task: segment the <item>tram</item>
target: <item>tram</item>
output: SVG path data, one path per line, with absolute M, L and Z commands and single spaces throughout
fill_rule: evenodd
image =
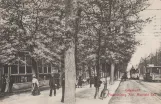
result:
M 150 66 L 146 67 L 146 73 L 144 75 L 144 80 L 147 81 L 161 81 L 161 66 Z
M 138 80 L 139 78 L 139 70 L 132 67 L 132 69 L 130 71 L 130 78 L 133 79 L 134 79 Z

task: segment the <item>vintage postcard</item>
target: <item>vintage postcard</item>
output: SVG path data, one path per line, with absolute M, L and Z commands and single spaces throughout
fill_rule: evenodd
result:
M 161 0 L 0 0 L 0 104 L 161 104 Z

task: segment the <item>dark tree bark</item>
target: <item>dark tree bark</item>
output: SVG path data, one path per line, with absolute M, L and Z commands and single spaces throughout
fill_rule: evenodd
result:
M 91 68 L 92 67 L 88 66 L 89 77 L 90 87 L 91 89 L 92 85 L 91 81 L 92 79 L 91 72 Z

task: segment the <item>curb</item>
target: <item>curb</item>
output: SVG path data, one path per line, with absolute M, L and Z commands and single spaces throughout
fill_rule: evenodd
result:
M 116 93 L 116 92 L 120 85 L 122 81 L 120 80 L 118 85 L 114 92 L 112 93 Z M 109 96 L 109 100 L 108 98 L 107 104 L 111 101 L 112 97 L 113 96 Z

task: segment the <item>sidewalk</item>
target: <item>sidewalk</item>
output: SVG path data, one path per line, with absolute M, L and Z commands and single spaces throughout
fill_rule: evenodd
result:
M 75 99 L 77 100 L 76 104 L 108 104 L 110 100 L 112 97 L 113 96 L 108 96 L 108 97 L 102 100 L 98 98 L 99 99 L 94 99 L 95 90 L 94 86 L 93 88 L 88 89 L 88 93 L 87 91 L 84 91 L 78 94 L 76 94 L 77 98 Z M 118 87 L 120 83 L 120 80 L 116 81 L 115 81 L 113 85 L 109 85 L 109 83 L 107 87 L 108 89 L 110 94 L 114 94 Z M 99 96 L 104 86 L 102 85 L 100 89 L 99 94 Z
M 41 95 L 37 96 L 32 96 L 30 92 L 25 93 L 15 94 L 11 96 L 5 97 L 5 99 L 0 100 L 0 103 L 3 104 L 31 104 L 29 103 L 38 104 L 65 104 L 59 101 L 61 101 L 62 94 L 62 90 L 61 87 L 58 91 L 57 89 L 57 95 L 55 96 L 49 97 L 49 90 L 47 90 L 41 91 Z M 105 100 L 98 99 L 94 99 L 95 89 L 93 85 L 91 89 L 89 85 L 85 85 L 87 86 L 83 86 L 83 88 L 76 88 L 76 104 L 92 104 L 90 103 L 95 104 L 108 104 L 108 103 L 110 100 L 112 96 L 110 96 L 104 99 Z M 120 80 L 116 81 L 115 81 L 113 85 L 110 85 L 108 84 L 109 93 L 111 94 L 115 93 L 115 92 L 118 87 L 120 83 Z M 99 96 L 100 94 L 100 93 L 103 88 L 103 83 L 102 86 L 100 87 Z
M 30 82 L 26 82 L 28 83 L 18 83 L 13 85 L 13 93 L 21 93 L 31 91 L 31 89 L 32 83 Z M 42 90 L 50 88 L 49 87 L 49 81 L 47 80 L 42 80 L 44 81 L 39 81 L 40 90 L 42 91 Z
M 6 96 L 10 96 L 16 94 L 18 94 L 26 92 L 31 92 L 31 82 L 27 82 L 23 83 L 14 83 L 13 85 L 13 89 L 12 87 L 13 92 L 11 93 L 1 93 L 0 91 L 0 98 L 2 98 Z M 49 89 L 49 83 L 48 85 L 49 81 L 48 80 L 44 80 L 39 82 L 40 84 L 40 91 L 46 90 Z

